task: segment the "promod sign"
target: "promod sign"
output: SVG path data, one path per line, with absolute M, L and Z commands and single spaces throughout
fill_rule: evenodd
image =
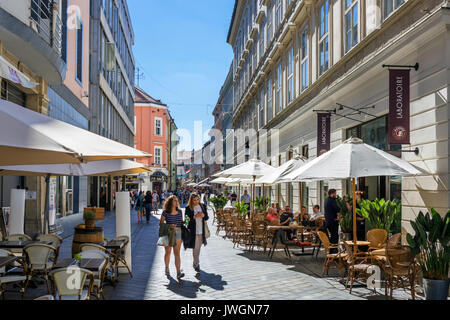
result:
M 390 145 L 410 144 L 410 70 L 397 70 L 391 69 L 390 72 L 389 97 L 389 106 L 388 137 Z

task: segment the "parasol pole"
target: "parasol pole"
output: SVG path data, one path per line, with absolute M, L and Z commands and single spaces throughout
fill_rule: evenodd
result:
M 298 182 L 299 196 L 299 212 L 301 213 L 303 201 L 301 200 L 303 200 L 302 197 L 302 182 Z
M 262 184 L 262 189 L 263 203 L 263 209 L 265 206 L 265 184 Z
M 254 209 L 255 205 L 254 207 L 255 195 L 255 183 L 256 177 L 254 174 L 253 178 L 252 191 L 252 195 L 251 212 L 251 218 L 255 217 L 254 216 Z
M 353 203 L 353 231 L 354 249 L 355 254 L 357 251 L 357 238 L 356 215 L 356 184 L 355 180 L 356 180 L 353 176 L 352 181 L 352 185 Z
M 241 189 L 240 186 L 240 182 L 239 180 L 238 187 L 238 197 L 237 201 L 240 202 L 241 201 L 241 197 L 240 193 Z

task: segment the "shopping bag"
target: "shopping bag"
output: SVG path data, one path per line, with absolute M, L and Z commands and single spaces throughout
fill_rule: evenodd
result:
M 166 236 L 159 237 L 157 244 L 158 246 L 162 246 L 166 247 L 169 246 L 169 238 L 166 234 Z

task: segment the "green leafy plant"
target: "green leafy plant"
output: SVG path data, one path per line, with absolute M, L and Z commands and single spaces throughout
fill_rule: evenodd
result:
M 247 214 L 247 210 L 248 206 L 244 201 L 236 201 L 234 205 L 237 209 L 237 211 L 238 215 L 242 217 L 246 215 Z
M 342 230 L 342 232 L 347 233 L 351 233 L 353 229 L 353 212 L 347 207 L 347 203 L 345 199 L 346 198 L 348 198 L 347 202 L 351 205 L 353 200 L 349 196 L 345 196 L 344 198 L 337 196 L 336 201 L 340 209 L 340 226 Z
M 105 241 L 109 241 L 109 239 L 105 237 L 104 240 Z
M 256 197 L 255 202 L 256 209 L 260 212 L 266 212 L 270 203 L 270 198 L 266 197 Z
M 21 235 L 18 239 L 20 240 L 18 241 L 24 241 L 25 238 L 22 236 Z
M 83 219 L 86 220 L 96 220 L 96 213 L 92 211 L 85 211 L 83 215 Z
M 398 206 L 398 202 L 381 199 L 376 198 L 374 201 L 364 200 L 359 201 L 360 208 L 357 208 L 356 211 L 359 216 L 363 217 L 368 220 L 369 225 L 371 229 L 384 229 L 388 231 L 388 233 L 391 232 L 391 227 L 396 217 L 401 211 L 401 207 Z
M 226 204 L 228 201 L 228 199 L 226 197 L 222 196 L 218 196 L 210 199 L 210 202 L 213 203 L 215 210 L 218 211 L 219 209 L 223 209 Z
M 75 256 L 75 260 L 80 261 L 82 258 L 83 257 L 79 254 L 76 254 Z
M 396 206 L 394 214 L 395 214 L 394 219 L 394 220 L 391 226 L 391 230 L 392 234 L 394 234 L 401 233 L 402 231 L 401 227 L 402 221 L 402 217 L 401 212 L 402 208 L 401 201 L 397 199 L 398 200 L 393 200 Z
M 423 274 L 424 278 L 432 280 L 447 280 L 448 276 L 450 260 L 450 209 L 444 218 L 434 209 L 431 209 L 431 213 L 424 214 L 420 212 L 415 221 L 411 221 L 411 225 L 416 235 L 407 234 L 407 240 L 413 254 L 417 255 Z

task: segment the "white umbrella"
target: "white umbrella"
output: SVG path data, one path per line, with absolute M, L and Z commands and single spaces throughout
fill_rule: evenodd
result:
M 256 159 L 252 159 L 246 162 L 235 166 L 231 168 L 214 175 L 214 177 L 237 178 L 247 179 L 251 179 L 254 183 L 256 179 L 272 172 L 276 169 L 260 160 Z M 253 215 L 254 209 L 254 185 L 252 185 L 252 209 L 251 211 Z M 239 194 L 238 196 L 240 201 L 240 183 L 239 186 Z
M 150 169 L 144 165 L 134 161 L 119 159 L 111 159 L 113 160 L 96 161 L 85 164 L 65 164 L 43 165 L 13 166 L 0 167 L 0 176 L 12 176 L 16 175 L 25 176 L 46 176 L 46 186 L 45 213 L 46 222 L 49 222 L 49 179 L 51 175 L 64 176 L 119 176 L 144 172 L 150 172 Z
M 63 164 L 41 165 L 8 166 L 0 167 L 0 176 L 45 176 L 49 175 L 60 176 L 121 176 L 129 174 L 135 174 L 152 171 L 148 167 L 140 163 L 134 161 L 122 159 L 111 159 L 113 160 L 95 161 L 85 164 Z
M 68 163 L 79 163 L 112 159 L 128 159 L 146 157 L 150 157 L 151 155 L 85 130 L 22 107 L 5 100 L 0 100 L 0 155 L 0 166 L 17 165 L 55 164 Z
M 265 201 L 265 185 L 274 185 L 285 182 L 293 182 L 284 178 L 293 171 L 305 165 L 306 162 L 307 161 L 301 158 L 296 158 L 298 159 L 293 159 L 288 161 L 280 166 L 276 168 L 271 172 L 255 180 L 255 184 L 262 184 L 263 196 L 263 201 Z M 301 182 L 299 182 L 299 205 L 301 211 L 302 199 L 302 193 Z
M 316 180 L 321 180 L 352 179 L 353 201 L 353 235 L 356 249 L 356 214 L 355 179 L 360 177 L 381 176 L 396 176 L 415 175 L 423 173 L 411 164 L 401 159 L 379 149 L 363 143 L 362 139 L 354 138 L 350 138 L 342 144 L 320 156 L 286 176 L 286 178 L 293 181 Z

